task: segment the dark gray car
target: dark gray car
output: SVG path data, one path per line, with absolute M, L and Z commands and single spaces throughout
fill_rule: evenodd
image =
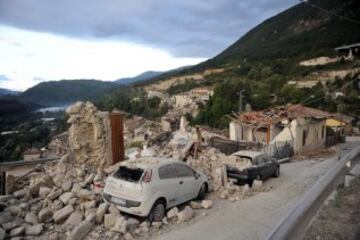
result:
M 231 154 L 239 158 L 239 161 L 246 161 L 249 163 L 244 167 L 240 168 L 235 165 L 231 165 L 227 164 L 226 166 L 227 174 L 228 178 L 232 178 L 237 179 L 239 184 L 249 184 L 251 187 L 254 180 L 264 180 L 270 177 L 278 177 L 280 173 L 280 166 L 276 159 L 268 157 L 265 153 L 256 151 L 240 151 L 233 154 Z

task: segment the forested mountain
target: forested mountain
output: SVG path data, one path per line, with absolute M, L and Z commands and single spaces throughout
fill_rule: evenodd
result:
M 9 90 L 9 89 L 0 88 L 0 97 L 3 96 L 11 96 L 20 94 L 20 92 L 18 91 Z
M 290 58 L 297 57 L 302 58 L 315 57 L 322 54 L 332 54 L 335 47 L 356 42 L 360 42 L 360 2 L 357 0 L 310 0 L 306 3 L 303 2 L 273 17 L 268 19 L 247 33 L 228 48 L 217 56 L 211 61 L 215 64 L 220 64 L 230 62 L 235 62 L 244 58 L 259 60 L 265 59 L 284 58 Z M 355 21 L 349 21 L 350 18 Z
M 237 66 L 245 62 L 270 62 L 278 59 L 282 59 L 288 61 L 297 61 L 323 55 L 332 55 L 336 54 L 333 48 L 343 45 L 360 42 L 360 1 L 356 0 L 308 0 L 307 3 L 302 2 L 266 20 L 242 36 L 238 40 L 215 57 L 197 65 L 175 72 L 168 74 L 163 74 L 153 79 L 152 82 L 163 79 L 197 72 L 212 68 Z
M 95 101 L 102 97 L 105 93 L 109 93 L 110 91 L 119 87 L 119 85 L 113 82 L 108 82 L 96 80 L 61 80 L 59 81 L 55 81 L 43 82 L 27 90 L 20 95 L 19 98 L 21 101 L 37 103 L 43 106 L 57 106 L 64 105 L 72 103 L 76 101 L 83 101 L 88 100 Z

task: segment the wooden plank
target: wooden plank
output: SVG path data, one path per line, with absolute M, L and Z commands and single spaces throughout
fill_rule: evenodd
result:
M 111 146 L 112 160 L 112 164 L 122 161 L 125 159 L 124 140 L 124 134 L 123 117 L 121 113 L 110 113 L 109 118 L 110 118 L 111 138 Z

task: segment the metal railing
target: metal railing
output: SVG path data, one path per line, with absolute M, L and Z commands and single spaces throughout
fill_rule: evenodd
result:
M 16 161 L 0 162 L 0 195 L 1 195 L 6 193 L 6 171 L 7 171 L 14 167 L 23 166 L 29 166 L 33 165 L 35 166 L 43 164 L 50 162 L 59 160 L 60 158 L 61 157 L 56 157 L 54 158 L 48 158 L 33 160 L 20 160 Z
M 360 146 L 339 158 L 338 162 L 324 175 L 320 177 L 317 181 L 305 194 L 297 203 L 279 223 L 268 236 L 266 239 L 271 240 L 302 239 L 310 222 L 327 198 L 344 180 L 345 175 L 350 170 L 347 166 L 347 161 L 353 162 L 358 161 L 360 154 Z

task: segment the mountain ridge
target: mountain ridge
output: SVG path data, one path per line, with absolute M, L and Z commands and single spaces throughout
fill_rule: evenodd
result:
M 331 56 L 336 54 L 334 48 L 351 43 L 360 42 L 360 36 L 359 25 L 328 14 L 316 8 L 310 6 L 306 3 L 302 2 L 267 19 L 256 26 L 243 35 L 236 41 L 217 55 L 212 58 L 184 70 L 167 74 L 162 74 L 152 79 L 151 83 L 188 74 L 192 74 L 213 68 L 238 66 L 245 62 L 253 61 L 262 62 L 266 61 L 270 62 L 279 59 L 283 59 L 291 61 L 299 61 L 325 55 Z M 332 11 L 339 15 L 358 20 L 360 23 L 360 2 L 355 0 L 309 0 L 308 2 L 327 10 Z
M 113 81 L 116 83 L 123 85 L 128 85 L 133 84 L 140 81 L 145 81 L 154 77 L 158 76 L 165 72 L 159 71 L 146 71 L 136 76 L 132 77 L 121 78 L 117 80 Z
M 0 88 L 0 97 L 5 96 L 11 96 L 18 95 L 22 92 L 19 91 L 16 91 L 4 88 Z
M 30 102 L 42 105 L 43 106 L 58 106 L 70 104 L 77 101 L 95 101 L 101 98 L 101 96 L 112 91 L 112 90 L 120 87 L 119 85 L 113 82 L 96 80 L 82 79 L 78 79 L 76 80 L 66 80 L 50 81 L 42 82 L 28 89 L 24 92 L 19 95 L 18 99 L 24 102 Z

